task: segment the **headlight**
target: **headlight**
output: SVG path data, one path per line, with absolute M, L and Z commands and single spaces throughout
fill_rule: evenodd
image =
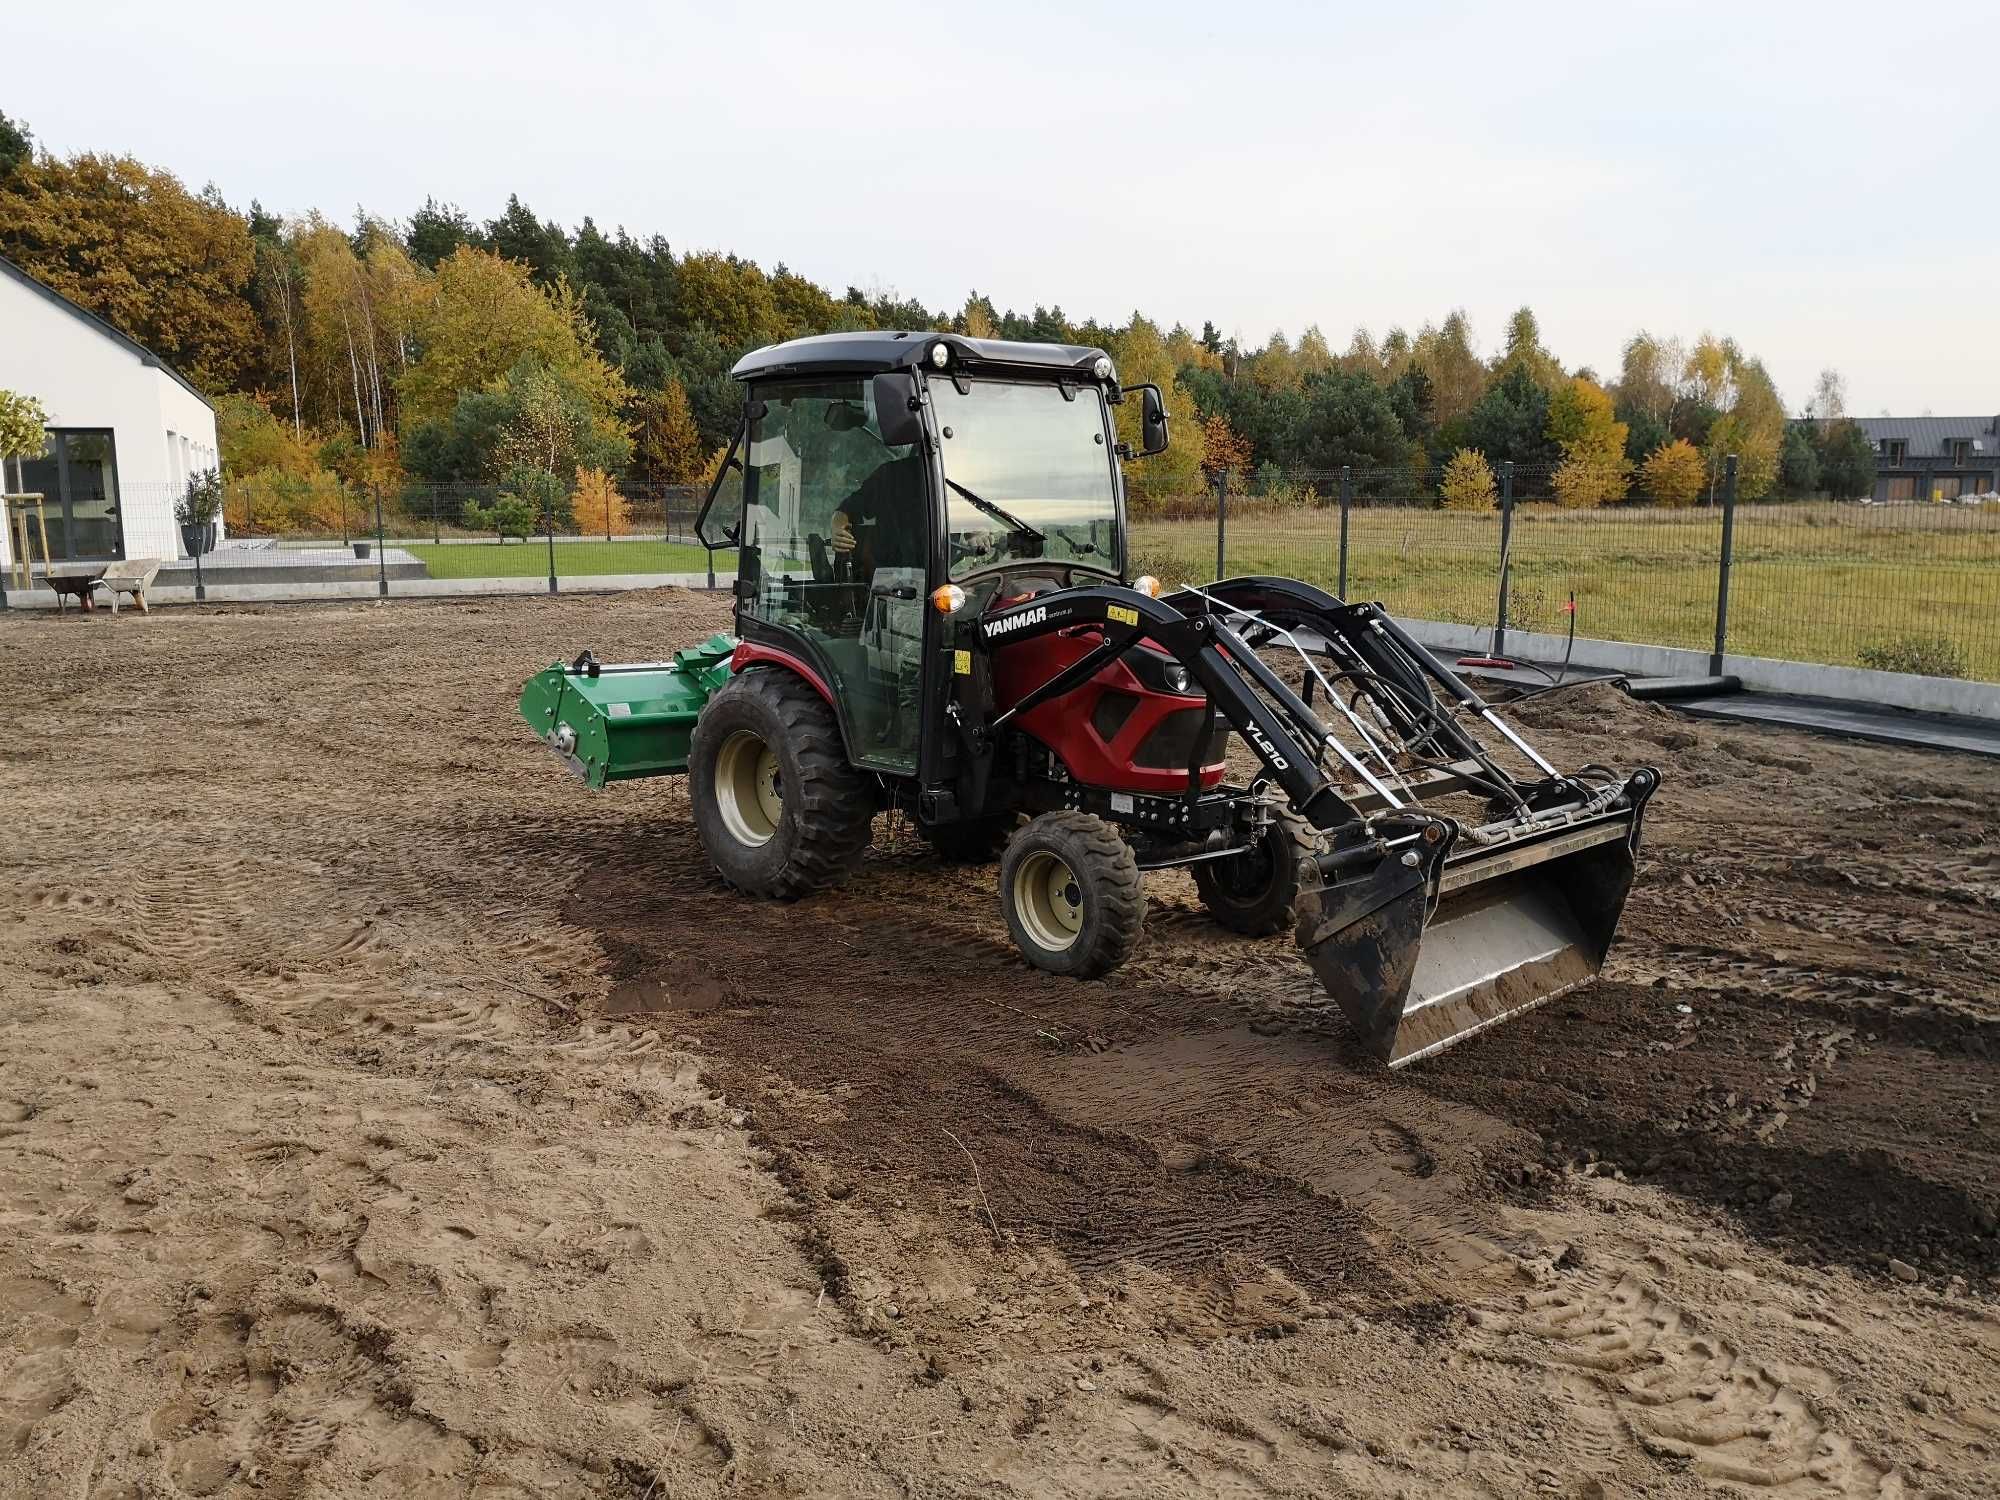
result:
M 1121 659 L 1145 689 L 1151 692 L 1187 697 L 1203 697 L 1203 690 L 1194 680 L 1186 666 L 1170 655 L 1155 647 L 1142 646 L 1125 654 Z
M 1113 378 L 1114 368 L 1109 356 L 1099 355 L 1094 362 L 1093 369 L 1094 376 L 1101 381 L 1109 381 Z
M 929 354 L 930 362 L 935 368 L 942 369 L 948 365 L 950 357 L 949 347 L 941 341 L 932 345 Z

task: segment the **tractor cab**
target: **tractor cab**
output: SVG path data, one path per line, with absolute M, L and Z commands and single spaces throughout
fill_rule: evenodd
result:
M 998 597 L 1089 582 L 1118 583 L 1125 572 L 1124 509 L 1114 408 L 1125 398 L 1108 355 L 1088 347 L 994 342 L 942 334 L 854 333 L 809 338 L 754 351 L 732 371 L 746 386 L 745 418 L 696 526 L 705 545 L 737 550 L 737 627 L 749 657 L 767 651 L 819 677 L 839 715 L 851 760 L 869 770 L 933 782 L 943 776 L 954 746 L 924 726 L 940 724 L 948 688 L 950 615 L 931 604 L 939 589 L 962 590 L 961 618 L 975 618 Z M 1143 452 L 1166 447 L 1166 421 L 1159 391 L 1141 388 Z

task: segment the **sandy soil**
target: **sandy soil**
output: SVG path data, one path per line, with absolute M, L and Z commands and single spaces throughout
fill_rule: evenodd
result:
M 988 871 L 944 867 L 887 822 L 851 887 L 786 908 L 732 897 L 704 867 L 677 783 L 588 792 L 564 776 L 513 716 L 519 681 L 559 653 L 656 656 L 725 623 L 721 601 L 671 592 L 604 599 L 0 621 L 0 1226 L 0 1495 L 756 1495 L 1967 1496 L 2000 1493 L 2000 1062 L 2000 765 L 1694 723 L 1594 688 L 1520 710 L 1564 759 L 1659 763 L 1667 772 L 1622 943 L 1603 982 L 1430 1064 L 1388 1078 L 1278 1019 L 1311 982 L 1288 942 L 1233 939 L 1203 920 L 1186 879 L 1153 877 L 1147 944 L 1113 979 L 1078 985 L 1028 971 L 1007 945 Z

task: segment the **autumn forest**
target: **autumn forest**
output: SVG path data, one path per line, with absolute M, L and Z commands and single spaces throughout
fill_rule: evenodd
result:
M 1462 311 L 1410 331 L 1357 329 L 1338 350 L 1316 326 L 1250 347 L 1214 328 L 1163 327 L 1137 311 L 1119 325 L 1069 319 L 1058 305 L 1006 311 L 976 291 L 950 310 L 849 287 L 838 295 L 788 269 L 709 250 L 674 250 L 663 236 L 544 221 L 516 196 L 484 221 L 433 198 L 400 219 L 359 210 L 350 222 L 234 206 L 215 185 L 192 192 L 170 172 L 125 156 L 37 151 L 29 127 L 0 115 L 0 254 L 152 349 L 209 394 L 217 406 L 226 479 L 271 526 L 309 525 L 343 494 L 365 486 L 394 496 L 412 485 L 490 486 L 562 512 L 581 487 L 697 482 L 713 468 L 741 413 L 729 367 L 758 345 L 822 331 L 898 327 L 1102 345 L 1128 381 L 1155 380 L 1170 393 L 1175 446 L 1134 473 L 1135 504 L 1198 491 L 1220 470 L 1247 493 L 1276 493 L 1346 464 L 1415 499 L 1472 509 L 1492 504 L 1494 468 L 1511 461 L 1562 505 L 1692 504 L 1711 494 L 1725 454 L 1738 455 L 1740 498 L 1867 493 L 1874 461 L 1860 430 L 1843 420 L 1841 378 L 1828 370 L 1795 421 L 1759 359 L 1726 336 L 1632 332 L 1616 372 L 1570 367 L 1544 346 L 1532 311 L 1515 312 L 1497 348 L 1482 352 Z

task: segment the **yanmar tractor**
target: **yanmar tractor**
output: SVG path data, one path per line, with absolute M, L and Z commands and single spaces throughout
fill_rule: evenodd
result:
M 734 368 L 747 394 L 741 427 L 696 527 L 707 546 L 736 553 L 735 631 L 656 663 L 607 666 L 586 653 L 535 676 L 520 699 L 524 718 L 586 784 L 686 772 L 697 835 L 723 879 L 751 895 L 787 899 L 839 883 L 859 862 L 877 813 L 897 809 L 948 859 L 999 859 L 999 901 L 1012 937 L 1029 964 L 1060 975 L 1100 976 L 1122 963 L 1142 937 L 1144 871 L 1187 865 L 1207 910 L 1227 929 L 1257 936 L 1293 927 L 1300 951 L 1371 1053 L 1396 1067 L 1587 982 L 1603 964 L 1632 881 L 1643 812 L 1660 779 L 1654 769 L 1558 771 L 1376 604 L 1347 602 L 1295 579 L 1242 577 L 1168 591 L 1129 570 L 1122 462 L 1165 450 L 1169 423 L 1157 386 L 1123 387 L 1100 349 L 871 331 L 807 338 L 754 351 Z M 1224 752 L 1234 734 L 1260 769 L 1232 779 Z M 1136 400 L 1138 451 L 1119 440 L 1116 413 Z

